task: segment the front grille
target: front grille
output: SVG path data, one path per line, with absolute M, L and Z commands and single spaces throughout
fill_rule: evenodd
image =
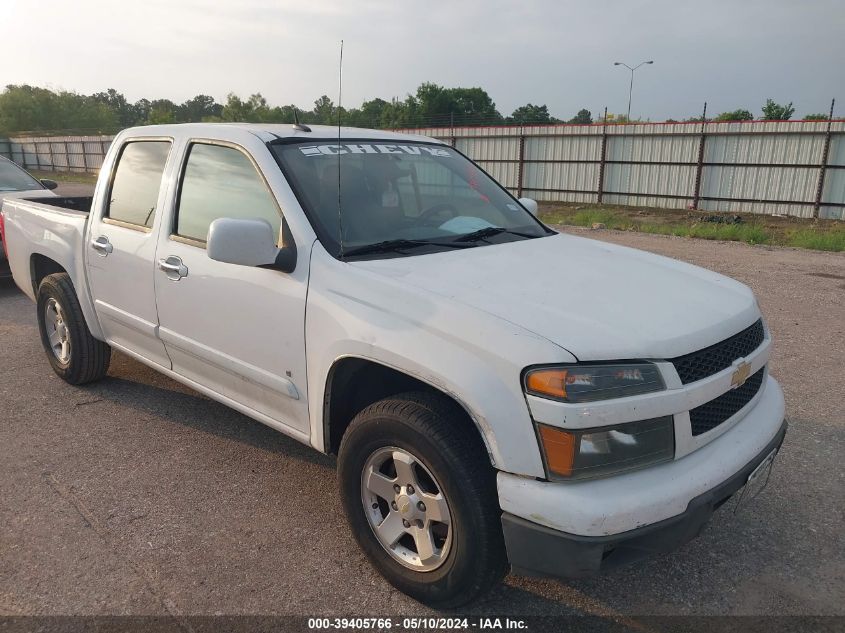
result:
M 692 435 L 696 436 L 712 430 L 734 415 L 754 398 L 761 387 L 765 371 L 765 366 L 753 375 L 740 387 L 733 389 L 710 401 L 689 411 Z
M 706 348 L 669 360 L 675 367 L 683 384 L 691 383 L 705 378 L 731 366 L 736 359 L 747 356 L 761 345 L 764 339 L 764 331 L 762 318 L 752 325 L 739 333 L 721 342 Z

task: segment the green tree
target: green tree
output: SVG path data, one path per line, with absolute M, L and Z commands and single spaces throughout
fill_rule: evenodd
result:
M 293 105 L 271 106 L 260 93 L 251 94 L 246 100 L 231 92 L 223 105 L 208 95 L 200 94 L 179 104 L 167 99 L 141 99 L 131 104 L 123 94 L 112 88 L 86 96 L 70 92 L 58 92 L 26 85 L 8 85 L 0 94 L 0 130 L 5 132 L 85 129 L 110 133 L 126 126 L 204 121 L 233 121 L 279 123 L 292 123 L 297 112 L 300 122 L 335 125 L 339 114 L 343 124 L 364 127 L 399 128 L 428 126 L 469 125 L 501 122 L 520 123 L 554 123 L 559 121 L 549 113 L 548 106 L 529 103 L 519 107 L 507 118 L 502 117 L 490 95 L 480 87 L 446 87 L 430 82 L 423 82 L 412 95 L 388 100 L 377 98 L 366 101 L 357 108 L 339 109 L 326 94 L 315 100 L 312 110 L 302 111 Z M 590 111 L 582 108 L 570 123 L 592 123 Z M 624 116 L 610 116 L 614 122 L 625 122 Z
M 713 119 L 716 121 L 748 121 L 753 120 L 753 116 L 750 111 L 743 109 L 738 109 L 733 111 L 722 112 Z
M 258 122 L 268 122 L 272 117 L 272 113 L 267 101 L 260 93 L 252 94 L 247 102 L 247 105 L 252 114 L 251 120 Z
M 472 88 L 455 88 L 449 89 L 449 93 L 453 99 L 456 115 L 461 117 L 467 124 L 478 123 L 493 123 L 503 121 L 503 118 L 496 108 L 492 99 L 486 91 L 481 88 L 476 87 Z
M 829 115 L 822 113 L 812 113 L 804 116 L 803 120 L 810 121 L 825 121 L 829 120 Z
M 169 99 L 158 99 L 151 102 L 149 112 L 147 118 L 146 123 L 151 124 L 169 124 L 177 121 L 177 105 Z
M 380 127 L 387 128 L 404 128 L 418 126 L 423 124 L 419 114 L 419 104 L 414 96 L 409 95 L 403 100 L 394 97 L 382 110 L 381 121 Z
M 364 102 L 358 110 L 349 111 L 350 124 L 370 128 L 377 128 L 383 126 L 383 118 L 388 115 L 392 105 L 388 102 L 380 98 L 376 98 L 371 100 Z
M 42 122 L 50 114 L 52 109 L 50 99 L 53 95 L 48 91 L 26 85 L 8 85 L 0 96 L 0 130 L 7 132 L 41 129 Z
M 96 93 L 91 95 L 91 99 L 106 106 L 114 112 L 121 127 L 130 127 L 144 120 L 137 117 L 137 113 L 132 104 L 127 101 L 124 95 L 111 87 L 107 91 Z
M 205 120 L 212 120 L 221 118 L 223 106 L 217 103 L 214 98 L 208 95 L 200 94 L 182 103 L 177 109 L 177 115 L 176 117 L 179 122 L 199 122 Z
M 296 106 L 291 104 L 292 105 L 278 106 L 272 108 L 269 114 L 269 120 L 276 123 L 295 123 L 298 114 L 301 123 L 302 121 L 301 111 Z
M 552 123 L 556 121 L 549 113 L 547 105 L 536 105 L 529 103 L 515 109 L 507 121 L 519 124 L 534 123 Z
M 401 114 L 405 124 L 416 125 L 448 125 L 453 122 L 458 125 L 492 123 L 503 121 L 503 117 L 496 109 L 495 104 L 487 92 L 481 88 L 446 88 L 430 82 L 425 82 L 418 87 L 415 97 L 409 96 L 393 115 Z
M 332 100 L 327 95 L 323 95 L 314 102 L 314 107 L 311 113 L 313 118 L 310 121 L 317 124 L 331 125 L 337 123 L 337 112 Z
M 419 117 L 442 124 L 448 124 L 450 118 L 459 113 L 456 105 L 449 90 L 431 82 L 425 82 L 418 87 L 416 93 L 416 113 Z
M 241 100 L 236 94 L 230 93 L 227 97 L 227 102 L 222 108 L 220 116 L 221 120 L 232 122 L 271 122 L 273 118 L 273 113 L 266 100 L 259 92 L 252 95 L 245 101 Z
M 238 96 L 233 93 L 229 93 L 221 114 L 221 119 L 228 122 L 247 121 L 248 117 L 247 106 Z
M 795 110 L 791 102 L 785 105 L 776 103 L 771 99 L 767 99 L 765 104 L 762 109 L 763 117 L 764 120 L 789 120 L 794 114 Z
M 151 107 L 151 103 L 147 98 L 142 98 L 137 101 L 131 106 L 133 111 L 134 121 L 138 124 L 145 124 L 149 118 Z
M 568 121 L 571 124 L 592 124 L 593 122 L 592 115 L 590 111 L 586 109 L 581 109 L 573 118 Z
M 0 95 L 0 130 L 5 132 L 38 131 L 73 129 L 112 132 L 119 128 L 118 117 L 110 107 L 94 98 L 64 91 L 56 92 L 27 85 L 8 85 Z

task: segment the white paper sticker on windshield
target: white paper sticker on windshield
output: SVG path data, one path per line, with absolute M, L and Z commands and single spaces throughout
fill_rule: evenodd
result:
M 393 208 L 398 207 L 400 203 L 398 193 L 392 186 L 390 182 L 388 190 L 384 191 L 382 195 L 382 207 L 389 208 Z
M 333 156 L 341 154 L 383 154 L 406 155 L 429 155 L 437 157 L 449 157 L 453 155 L 448 151 L 437 146 L 398 144 L 326 144 L 324 145 L 300 147 L 300 151 L 307 156 Z

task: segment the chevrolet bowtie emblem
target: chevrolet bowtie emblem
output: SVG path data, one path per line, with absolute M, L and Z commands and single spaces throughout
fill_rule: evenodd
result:
M 731 387 L 736 388 L 742 386 L 750 375 L 751 365 L 743 360 L 736 368 L 731 378 Z

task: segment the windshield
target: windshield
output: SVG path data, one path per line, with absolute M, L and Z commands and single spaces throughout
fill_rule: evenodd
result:
M 372 140 L 344 141 L 340 144 L 278 143 L 271 146 L 325 247 L 336 257 L 340 254 L 340 229 L 342 225 L 344 255 L 353 256 L 380 252 L 387 256 L 398 256 L 532 238 L 547 235 L 549 231 L 493 180 L 471 162 L 450 147 L 436 144 Z M 340 163 L 340 215 L 338 211 L 338 159 Z
M 0 192 L 18 191 L 39 190 L 44 188 L 41 183 L 32 177 L 12 162 L 0 159 Z

